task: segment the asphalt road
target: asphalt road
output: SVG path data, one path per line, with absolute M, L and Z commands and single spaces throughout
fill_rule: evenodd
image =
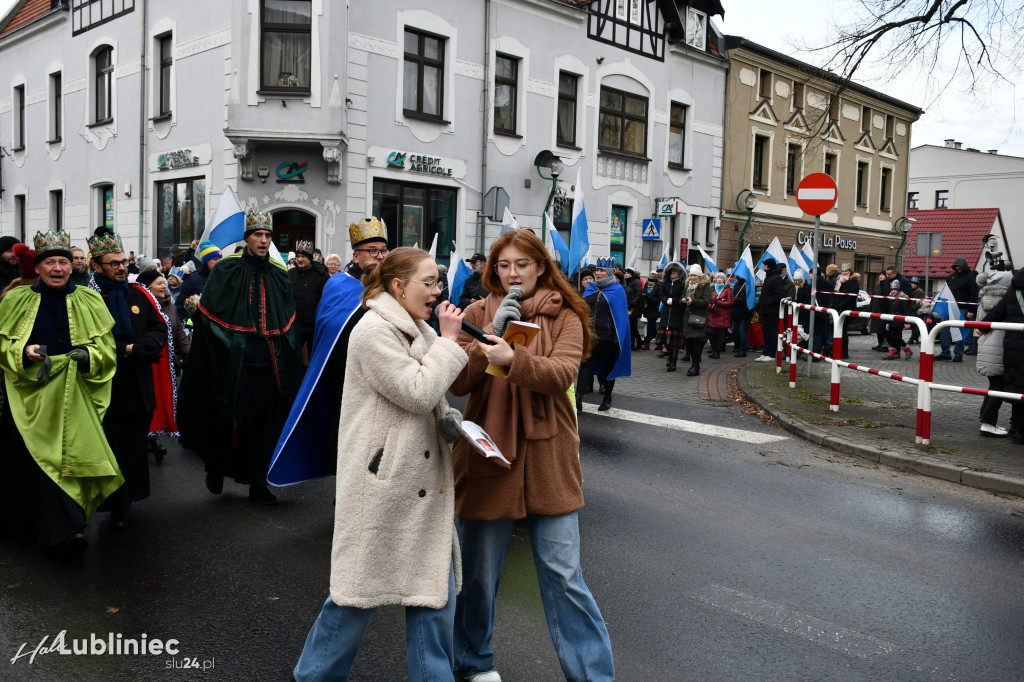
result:
M 805 443 L 728 407 L 693 407 L 629 397 L 607 415 L 588 412 L 582 422 L 586 506 L 580 516 L 585 577 L 606 616 L 620 680 L 1005 680 L 1022 678 L 1024 624 L 1024 504 L 1019 501 L 880 467 Z M 152 497 L 135 506 L 129 530 L 107 529 L 105 516 L 95 516 L 88 553 L 71 563 L 59 563 L 23 542 L 0 541 L 0 680 L 286 680 L 326 593 L 333 512 L 333 480 L 280 490 L 281 504 L 269 509 L 248 503 L 245 488 L 228 483 L 222 497 L 207 493 L 199 460 L 174 448 L 164 463 L 152 466 Z M 494 642 L 498 667 L 507 682 L 562 679 L 545 626 L 525 530 L 517 529 L 504 573 Z M 379 609 L 353 669 L 353 680 L 405 680 L 403 610 Z M 62 655 L 54 653 L 11 659 L 63 631 L 67 640 L 116 637 L 178 640 L 178 655 Z

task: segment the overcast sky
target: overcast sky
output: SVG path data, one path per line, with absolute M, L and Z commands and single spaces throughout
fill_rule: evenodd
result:
M 930 80 L 917 69 L 912 69 L 894 81 L 887 80 L 884 69 L 861 73 L 856 80 L 862 84 L 924 109 L 927 113 L 912 127 L 912 145 L 940 144 L 949 137 L 981 150 L 998 149 L 1001 153 L 1024 157 L 1024 93 L 1015 93 L 1021 74 L 1009 74 L 1011 82 L 985 88 L 984 92 L 966 93 L 956 83 L 938 97 L 927 89 L 930 82 L 934 91 L 937 79 Z M 815 42 L 823 36 L 831 20 L 844 17 L 851 0 L 721 0 L 727 17 L 714 19 L 726 34 L 739 35 L 770 48 L 812 63 L 821 63 L 820 57 L 800 53 L 798 46 Z M 5 14 L 15 0 L 0 0 L 0 17 Z M 354 7 L 370 0 L 355 0 Z M 1019 105 L 1021 109 L 1019 120 L 1016 109 Z

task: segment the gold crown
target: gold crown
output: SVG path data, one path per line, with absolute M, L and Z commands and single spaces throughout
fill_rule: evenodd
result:
M 71 246 L 71 242 L 69 234 L 64 231 L 48 231 L 44 232 L 37 232 L 33 239 L 34 247 L 37 255 L 45 252 L 56 251 L 65 251 L 70 252 Z
M 305 253 L 310 256 L 313 254 L 314 246 L 312 241 L 308 240 L 299 240 L 296 242 L 295 251 L 297 253 Z
M 272 231 L 273 223 L 272 217 L 269 212 L 258 209 L 252 209 L 246 213 L 245 224 L 245 233 L 257 230 L 263 230 Z
M 98 258 L 110 253 L 123 253 L 123 247 L 120 237 L 115 233 L 111 231 L 104 231 L 103 234 L 87 238 L 87 242 L 90 252 L 92 258 Z
M 383 221 L 375 217 L 371 217 L 365 219 L 358 223 L 351 224 L 349 228 L 351 246 L 356 246 L 364 242 L 372 240 L 381 240 L 387 243 L 387 228 Z

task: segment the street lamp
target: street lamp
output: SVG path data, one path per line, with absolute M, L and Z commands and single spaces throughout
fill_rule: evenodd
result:
M 551 188 L 547 197 L 544 209 L 544 215 L 549 210 L 552 199 L 557 188 L 558 179 L 565 167 L 563 161 L 556 155 L 548 150 L 543 150 L 535 157 L 534 161 L 538 174 L 542 179 L 551 181 Z M 541 171 L 542 167 L 546 169 L 550 175 L 546 176 Z M 542 240 L 546 230 L 542 230 Z
M 735 202 L 738 211 L 747 213 L 747 219 L 738 241 L 737 257 L 742 257 L 743 249 L 744 236 L 751 223 L 753 212 L 758 203 L 757 195 L 764 195 L 756 190 L 744 189 L 737 195 Z
M 894 231 L 901 235 L 901 243 L 896 254 L 896 264 L 897 272 L 902 274 L 901 266 L 902 264 L 902 252 L 913 222 L 916 222 L 916 219 L 907 217 L 900 217 L 894 223 Z

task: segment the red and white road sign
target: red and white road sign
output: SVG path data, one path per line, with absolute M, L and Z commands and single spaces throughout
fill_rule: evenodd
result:
M 819 216 L 829 211 L 835 204 L 837 197 L 837 187 L 833 178 L 827 174 L 819 172 L 804 177 L 800 182 L 796 191 L 797 203 L 805 214 Z

